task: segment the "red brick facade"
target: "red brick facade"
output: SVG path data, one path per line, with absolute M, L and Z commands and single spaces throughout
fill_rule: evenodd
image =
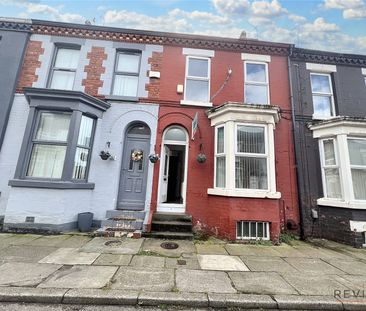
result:
M 148 98 L 151 99 L 159 99 L 160 97 L 160 87 L 161 89 L 160 83 L 160 79 L 152 78 L 150 78 L 150 83 L 145 86 L 145 88 L 148 92 Z M 151 67 L 151 71 L 156 71 L 160 72 L 162 71 L 162 67 L 163 53 L 155 52 L 153 52 L 152 57 L 149 58 L 148 63 L 149 63 Z M 147 75 L 149 75 L 149 72 L 147 72 Z
M 23 63 L 22 69 L 18 83 L 17 88 L 17 92 L 22 92 L 22 87 L 31 87 L 33 83 L 37 81 L 38 77 L 36 74 L 36 70 L 41 67 L 41 63 L 39 60 L 40 55 L 44 54 L 44 50 L 42 47 L 42 42 L 38 41 L 29 41 Z
M 86 79 L 82 80 L 82 85 L 85 86 L 85 93 L 93 96 L 97 96 L 99 87 L 103 87 L 103 82 L 101 79 L 101 75 L 106 72 L 103 66 L 103 61 L 108 58 L 106 53 L 105 55 L 105 49 L 102 47 L 97 47 L 93 46 L 87 56 L 89 60 L 89 64 L 85 66 L 84 70 L 87 74 Z

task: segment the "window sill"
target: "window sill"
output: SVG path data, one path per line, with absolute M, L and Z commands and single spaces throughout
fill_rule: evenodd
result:
M 14 179 L 9 181 L 9 186 L 14 187 L 40 188 L 55 189 L 94 189 L 96 184 L 92 183 L 82 182 L 78 183 L 62 181 L 50 181 L 30 180 L 26 180 Z
M 366 210 L 366 201 L 362 200 L 358 201 L 354 201 L 348 202 L 341 200 L 331 199 L 325 198 L 321 198 L 317 200 L 317 204 L 323 206 L 330 206 L 343 208 L 356 209 Z
M 335 116 L 324 116 L 314 115 L 313 113 L 312 118 L 314 120 L 327 120 L 337 117 Z
M 140 99 L 136 96 L 137 97 L 131 96 L 122 96 L 112 95 L 108 95 L 104 97 L 106 98 L 104 99 L 108 100 L 121 101 L 134 102 L 138 102 L 139 100 Z
M 260 198 L 277 199 L 281 198 L 281 193 L 279 192 L 272 192 L 260 190 L 244 190 L 213 188 L 209 188 L 206 192 L 210 195 L 224 196 L 233 197 L 239 197 L 256 198 Z
M 212 103 L 208 102 L 193 101 L 185 100 L 181 100 L 180 103 L 182 105 L 198 106 L 207 107 L 212 107 L 213 105 Z

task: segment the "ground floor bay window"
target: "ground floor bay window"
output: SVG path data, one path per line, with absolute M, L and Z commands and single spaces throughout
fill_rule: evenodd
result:
M 310 126 L 314 137 L 319 139 L 319 150 L 323 184 L 323 197 L 317 200 L 319 205 L 366 209 L 366 119 L 356 119 L 344 117 L 340 117 L 329 121 L 322 121 Z
M 271 198 L 280 198 L 280 193 L 276 192 L 275 167 L 274 138 L 274 131 L 275 125 L 279 120 L 279 112 L 277 107 L 269 106 L 263 106 L 228 103 L 210 110 L 208 116 L 211 120 L 211 125 L 215 127 L 215 163 L 214 167 L 215 173 L 214 184 L 214 188 L 208 190 L 208 194 L 238 197 Z

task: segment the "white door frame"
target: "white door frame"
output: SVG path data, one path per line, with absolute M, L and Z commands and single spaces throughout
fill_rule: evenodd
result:
M 167 128 L 164 132 L 162 138 L 161 152 L 160 159 L 161 159 L 159 173 L 158 195 L 157 202 L 157 212 L 185 213 L 186 207 L 187 178 L 188 164 L 188 154 L 189 144 L 188 133 L 184 127 L 177 125 L 172 125 Z M 182 192 L 183 204 L 173 203 L 165 203 L 161 202 L 161 194 L 164 171 L 165 159 L 165 145 L 178 145 L 185 146 L 184 172 L 184 179 L 181 190 Z M 165 140 L 164 138 L 167 131 L 174 127 L 183 130 L 186 136 L 186 140 L 184 141 Z

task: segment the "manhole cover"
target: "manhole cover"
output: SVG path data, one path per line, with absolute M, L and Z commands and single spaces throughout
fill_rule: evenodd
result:
M 110 240 L 112 241 L 108 241 L 104 243 L 106 246 L 114 247 L 118 247 L 118 246 L 122 245 L 122 241 L 114 240 Z
M 176 243 L 174 242 L 165 242 L 160 245 L 160 246 L 165 249 L 176 249 L 180 246 Z

